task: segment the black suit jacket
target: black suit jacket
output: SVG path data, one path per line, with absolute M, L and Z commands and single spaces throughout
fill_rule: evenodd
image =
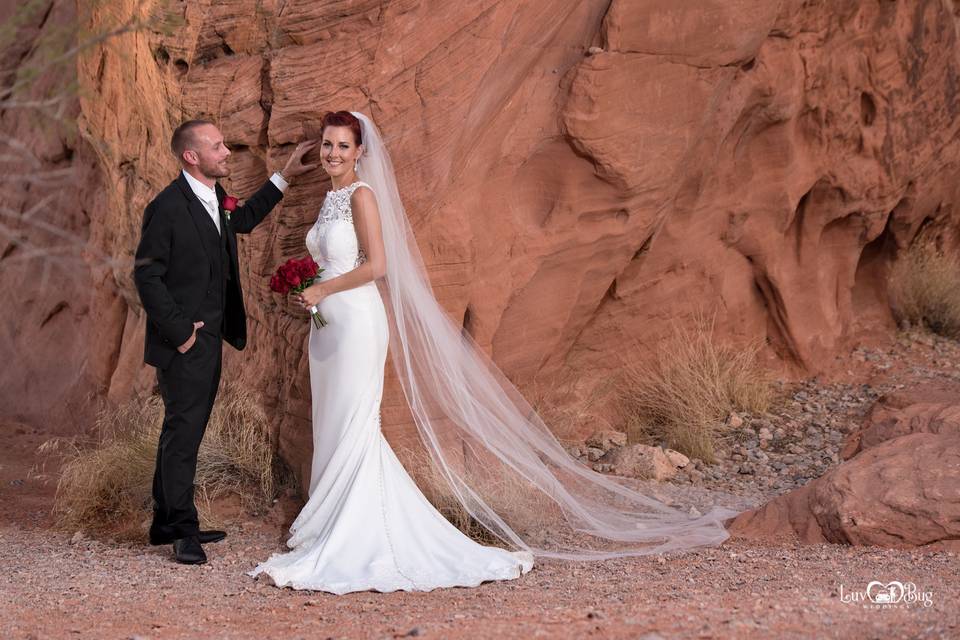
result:
M 218 259 L 221 249 L 214 223 L 182 173 L 148 204 L 144 212 L 141 237 L 136 253 L 134 280 L 147 317 L 144 360 L 147 364 L 166 369 L 177 352 L 177 347 L 187 341 L 192 333 L 195 316 L 205 298 L 213 293 L 213 287 L 221 287 L 222 283 L 213 281 L 213 260 Z M 227 244 L 229 278 L 225 293 L 222 338 L 240 351 L 246 345 L 246 319 L 238 269 L 236 233 L 250 233 L 282 198 L 282 193 L 269 179 L 245 204 L 231 213 L 229 223 L 225 219 L 222 205 L 225 193 L 218 183 L 216 187 L 221 213 L 220 222 Z

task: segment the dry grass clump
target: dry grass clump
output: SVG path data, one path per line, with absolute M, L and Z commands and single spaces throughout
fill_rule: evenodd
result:
M 698 316 L 691 330 L 674 324 L 671 335 L 660 344 L 655 356 L 624 367 L 620 384 L 620 407 L 626 422 L 629 441 L 655 445 L 662 443 L 687 455 L 712 464 L 717 440 L 722 432 L 724 418 L 732 411 L 765 412 L 769 407 L 773 392 L 769 374 L 759 365 L 758 356 L 761 346 L 759 342 L 737 347 L 719 343 L 714 336 L 713 323 Z
M 478 465 L 475 472 L 469 472 L 466 480 L 471 488 L 500 516 L 514 529 L 526 532 L 542 529 L 554 508 L 553 503 L 547 496 L 527 485 L 525 481 L 509 473 L 499 474 L 485 473 L 490 470 Z M 396 452 L 402 464 L 429 502 L 452 524 L 469 537 L 482 544 L 500 546 L 509 546 L 471 515 L 467 507 L 458 500 L 450 484 L 425 450 L 421 448 L 401 447 Z
M 935 333 L 952 338 L 960 337 L 960 262 L 955 250 L 939 249 L 931 238 L 920 237 L 902 254 L 892 266 L 889 276 L 889 291 L 893 309 L 901 325 L 923 326 Z
M 496 544 L 501 542 L 468 512 L 467 507 L 458 500 L 449 483 L 427 453 L 421 448 L 401 448 L 396 452 L 404 467 L 427 499 L 448 521 L 469 537 L 484 544 Z
M 559 441 L 565 444 L 577 444 L 583 441 L 581 434 L 603 429 L 614 429 L 602 410 L 606 402 L 616 395 L 616 386 L 611 377 L 598 380 L 587 380 L 573 371 L 567 369 L 545 381 L 536 377 L 525 390 L 524 394 L 529 400 L 531 407 Z
M 152 481 L 158 441 L 164 412 L 161 397 L 152 396 L 146 399 L 136 399 L 118 408 L 102 412 L 96 424 L 96 441 L 90 446 L 65 445 L 63 440 L 46 443 L 46 451 L 61 450 L 65 456 L 55 501 L 54 510 L 59 525 L 69 530 L 79 529 L 92 533 L 108 533 L 120 538 L 143 537 L 152 513 Z M 213 522 L 210 503 L 221 496 L 237 495 L 246 509 L 256 511 L 269 505 L 286 479 L 283 465 L 275 455 L 265 414 L 250 393 L 233 384 L 224 384 L 218 396 L 198 456 L 195 498 L 202 521 Z

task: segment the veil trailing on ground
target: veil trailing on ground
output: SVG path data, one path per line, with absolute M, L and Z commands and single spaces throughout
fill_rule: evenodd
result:
M 402 205 L 391 160 L 378 130 L 366 115 L 352 112 L 360 121 L 364 151 L 359 163 L 358 177 L 373 189 L 379 207 L 387 268 L 382 291 L 390 322 L 391 338 L 390 353 L 423 444 L 456 499 L 478 523 L 504 543 L 543 556 L 583 560 L 656 553 L 719 544 L 729 536 L 723 522 L 736 515 L 735 497 L 703 489 L 652 484 L 642 491 L 625 480 L 597 473 L 571 457 L 521 394 L 466 332 L 452 321 L 434 297 L 415 238 Z

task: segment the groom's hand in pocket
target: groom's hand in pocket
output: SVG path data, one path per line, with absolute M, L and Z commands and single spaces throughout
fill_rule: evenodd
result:
M 193 332 L 186 342 L 178 347 L 178 351 L 182 354 L 184 354 L 191 349 L 194 344 L 196 340 L 196 334 L 198 329 L 204 326 L 203 321 L 193 322 Z

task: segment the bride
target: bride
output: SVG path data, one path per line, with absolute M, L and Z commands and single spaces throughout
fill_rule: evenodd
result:
M 723 524 L 739 511 L 715 505 L 718 495 L 702 490 L 696 495 L 650 497 L 616 479 L 596 473 L 570 457 L 525 400 L 476 344 L 449 319 L 432 294 L 415 239 L 402 207 L 389 155 L 373 122 L 360 112 L 327 113 L 321 125 L 321 163 L 333 182 L 305 244 L 323 270 L 320 281 L 303 291 L 298 301 L 306 308 L 316 307 L 328 323 L 320 329 L 310 323 L 309 352 L 314 447 L 308 501 L 291 526 L 290 550 L 260 563 L 249 575 L 266 574 L 276 585 L 341 594 L 356 591 L 421 591 L 517 578 L 532 568 L 534 555 L 572 559 L 596 559 L 656 553 L 722 543 L 728 536 Z M 380 410 L 388 343 L 403 391 L 423 444 L 450 492 L 478 525 L 512 550 L 479 544 L 448 522 L 422 494 L 380 432 Z
M 378 198 L 370 184 L 358 180 L 357 167 L 374 134 L 349 112 L 336 112 L 324 117 L 321 134 L 321 164 L 333 181 L 316 222 L 305 240 L 313 259 L 324 269 L 321 281 L 301 293 L 305 307 L 317 306 L 328 325 L 319 329 L 311 323 L 309 350 L 314 446 L 308 502 L 291 526 L 290 553 L 274 556 L 257 567 L 252 574 L 265 573 L 279 586 L 343 593 L 358 591 L 430 590 L 438 587 L 475 586 L 486 580 L 511 579 L 532 568 L 532 554 L 479 545 L 455 528 L 429 503 L 406 472 L 380 431 L 380 410 L 389 332 L 386 312 L 375 281 L 387 274 Z

